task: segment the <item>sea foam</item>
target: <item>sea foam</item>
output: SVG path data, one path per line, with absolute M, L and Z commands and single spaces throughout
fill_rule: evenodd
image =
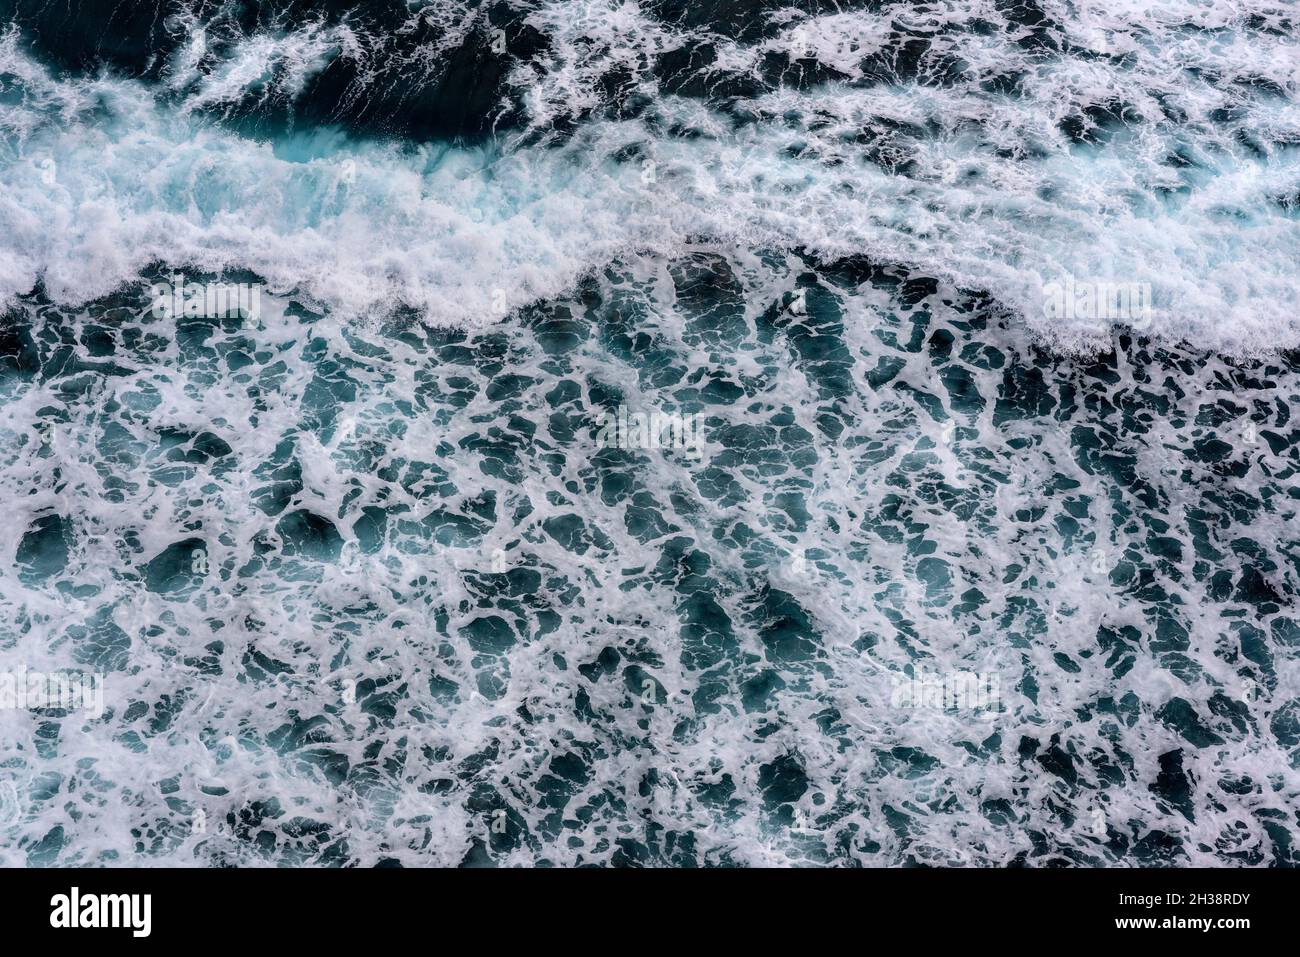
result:
M 645 249 L 676 256 L 701 240 L 799 248 L 827 258 L 860 253 L 921 268 L 964 288 L 987 291 L 1060 348 L 1085 348 L 1105 340 L 1094 323 L 1047 321 L 1043 288 L 1069 277 L 1151 284 L 1155 308 L 1151 334 L 1241 353 L 1300 343 L 1294 303 L 1300 274 L 1300 224 L 1293 198 L 1300 187 L 1300 115 L 1295 100 L 1240 83 L 1252 75 L 1294 92 L 1294 42 L 1271 34 L 1189 33 L 1152 19 L 1106 20 L 1105 56 L 1031 57 L 1007 37 L 938 32 L 933 45 L 963 64 L 960 80 L 938 84 L 918 80 L 863 86 L 843 57 L 862 58 L 889 24 L 878 14 L 855 12 L 794 21 L 748 50 L 797 49 L 826 59 L 840 77 L 811 89 L 785 87 L 726 107 L 660 92 L 641 117 L 591 117 L 566 136 L 535 134 L 556 118 L 549 104 L 581 102 L 584 77 L 615 63 L 643 62 L 681 38 L 608 5 L 588 3 L 583 18 L 545 7 L 533 21 L 556 30 L 553 61 L 518 68 L 515 81 L 533 83 L 531 135 L 503 134 L 478 146 L 334 139 L 304 132 L 253 141 L 221 126 L 221 107 L 249 92 L 292 98 L 304 75 L 341 53 L 346 30 L 307 26 L 278 37 L 251 35 L 215 59 L 180 58 L 169 89 L 116 77 L 56 78 L 26 55 L 14 31 L 0 43 L 0 62 L 10 93 L 0 111 L 6 154 L 0 165 L 0 303 L 41 284 L 57 302 L 84 302 L 132 281 L 151 263 L 213 271 L 242 267 L 347 316 L 376 316 L 404 305 L 435 326 L 483 326 L 530 302 L 559 294 L 621 255 Z M 988 80 L 1017 71 L 1018 95 L 990 94 Z M 957 14 L 913 13 L 936 31 Z

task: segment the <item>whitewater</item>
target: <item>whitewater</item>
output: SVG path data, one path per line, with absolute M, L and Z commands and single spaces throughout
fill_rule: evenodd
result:
M 0 529 L 0 670 L 101 675 L 104 711 L 0 705 L 0 863 L 251 865 L 1290 865 L 1300 836 L 1300 538 L 1296 406 L 1300 393 L 1300 36 L 1294 2 L 707 2 L 163 3 L 149 7 L 0 1 L 0 493 L 11 517 Z M 1122 282 L 1150 306 L 1115 317 L 1049 307 L 1050 289 Z M 157 289 L 187 286 L 258 290 L 257 310 L 156 309 Z M 602 423 L 671 419 L 704 438 L 690 453 L 624 428 L 602 443 Z

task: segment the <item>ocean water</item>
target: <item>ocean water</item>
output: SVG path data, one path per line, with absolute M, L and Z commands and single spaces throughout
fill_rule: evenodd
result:
M 1295 865 L 1300 862 L 1300 425 L 1300 7 L 1270 0 L 1184 2 L 628 0 L 376 2 L 0 0 L 0 502 L 0 865 L 497 866 Z M 85 699 L 22 695 L 31 674 L 84 678 Z M 1090 311 L 1080 292 L 1104 282 L 1142 291 L 1116 313 Z M 244 291 L 244 309 L 210 309 L 216 288 Z

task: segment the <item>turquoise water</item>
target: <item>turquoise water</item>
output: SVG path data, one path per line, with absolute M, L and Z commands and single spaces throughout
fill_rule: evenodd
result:
M 57 45 L 44 8 L 9 3 L 14 25 L 0 47 L 0 492 L 11 516 L 0 531 L 0 670 L 103 675 L 104 709 L 0 705 L 0 863 L 37 865 L 1243 865 L 1294 865 L 1300 761 L 1297 426 L 1295 134 L 1291 15 L 1201 10 L 1198 22 L 1057 7 L 916 12 L 847 4 L 782 20 L 766 5 L 626 4 L 437 4 L 438 30 L 399 3 L 386 26 L 289 5 L 137 27 L 141 49 L 94 4 Z M 1043 284 L 1064 274 L 1151 284 L 1156 310 L 1135 322 L 1044 321 Z M 178 272 L 192 282 L 258 285 L 258 315 L 155 315 L 151 287 Z M 656 414 L 698 423 L 702 444 L 601 441 L 601 423 Z M 1117 78 L 1128 77 L 1137 115 L 1102 115 Z

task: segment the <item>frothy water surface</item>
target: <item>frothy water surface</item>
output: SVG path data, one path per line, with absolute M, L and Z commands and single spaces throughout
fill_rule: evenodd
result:
M 0 4 L 0 436 L 0 489 L 13 517 L 0 530 L 0 671 L 102 673 L 105 709 L 0 707 L 0 862 L 7 864 L 1129 864 L 1294 865 L 1300 731 L 1296 444 L 1298 180 L 1294 7 L 1275 4 L 688 4 L 583 2 L 376 4 L 343 13 L 300 3 L 200 10 L 179 2 L 126 16 L 83 2 L 75 31 L 45 4 Z M 1125 320 L 1044 313 L 1045 286 L 1069 277 L 1150 285 L 1151 313 Z M 186 280 L 264 285 L 257 316 L 158 315 L 151 285 Z M 600 423 L 657 414 L 698 421 L 704 445 L 601 440 Z

